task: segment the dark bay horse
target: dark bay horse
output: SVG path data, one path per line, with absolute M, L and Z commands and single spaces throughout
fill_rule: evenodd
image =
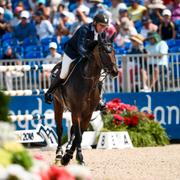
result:
M 104 71 L 114 77 L 118 75 L 118 70 L 115 57 L 115 52 L 112 46 L 114 35 L 111 39 L 105 42 L 100 38 L 96 42 L 92 51 L 91 55 L 86 59 L 81 60 L 77 65 L 69 79 L 66 84 L 62 86 L 57 89 L 54 95 L 54 101 L 55 119 L 57 127 L 58 142 L 58 146 L 56 152 L 56 162 L 60 161 L 62 165 L 67 165 L 72 158 L 75 150 L 77 149 L 76 158 L 79 164 L 84 164 L 83 155 L 82 156 L 81 146 L 82 136 L 83 132 L 87 129 L 93 112 L 99 103 L 101 90 L 98 86 L 99 84 L 99 79 L 101 74 L 101 70 L 104 69 Z M 67 146 L 66 151 L 64 155 L 61 147 L 61 139 L 63 130 L 62 127 L 62 118 L 64 107 L 65 106 L 71 111 L 72 115 L 72 119 L 71 136 Z

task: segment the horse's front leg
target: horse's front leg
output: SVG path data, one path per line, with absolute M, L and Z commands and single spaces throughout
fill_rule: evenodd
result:
M 54 98 L 54 111 L 55 115 L 56 127 L 57 125 L 56 130 L 58 138 L 58 145 L 56 150 L 56 154 L 55 163 L 56 165 L 60 165 L 60 162 L 63 156 L 62 143 L 62 138 L 63 130 L 62 123 L 63 109 L 62 105 Z
M 72 125 L 71 132 L 74 132 L 72 133 L 71 133 L 73 138 L 69 141 L 66 149 L 66 152 L 61 161 L 62 165 L 67 165 L 69 163 L 70 159 L 74 158 L 73 157 L 73 154 L 76 148 L 76 147 L 80 147 L 82 139 L 82 136 L 80 124 L 80 118 L 74 118 L 73 114 L 72 116 L 73 126 Z
M 82 116 L 81 125 L 81 142 L 77 143 L 77 147 L 76 160 L 77 160 L 79 164 L 83 165 L 85 164 L 84 161 L 82 153 L 81 145 L 83 132 L 86 130 L 87 130 L 91 116 L 93 115 L 91 114 L 87 115 L 87 114 L 84 116 Z

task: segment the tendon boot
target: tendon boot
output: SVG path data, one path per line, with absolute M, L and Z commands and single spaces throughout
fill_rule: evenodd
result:
M 102 84 L 103 86 L 102 82 L 100 82 L 98 83 L 98 87 L 100 94 L 101 98 L 99 103 L 97 107 L 96 106 L 96 111 L 101 110 L 99 111 L 103 111 L 101 112 L 105 111 L 106 107 L 106 105 L 102 98 L 102 91 L 101 93 L 102 89 Z
M 96 111 L 98 111 L 98 110 L 103 112 L 104 110 L 105 112 L 106 106 L 105 102 L 101 99 L 97 107 L 96 106 Z
M 63 80 L 64 79 L 60 79 L 59 77 L 56 77 L 52 82 L 49 89 L 48 90 L 45 94 L 45 98 L 44 96 L 45 100 L 45 102 L 49 104 L 51 104 L 53 100 L 53 94 L 56 90 L 56 88 L 60 86 L 62 84 Z

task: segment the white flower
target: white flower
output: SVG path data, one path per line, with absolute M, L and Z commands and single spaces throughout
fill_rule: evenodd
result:
M 9 176 L 11 175 L 17 177 L 18 179 L 19 180 L 40 180 L 40 177 L 38 175 L 34 174 L 31 173 L 27 171 L 21 166 L 16 164 L 11 164 L 13 165 L 8 166 L 7 171 Z
M 15 128 L 13 124 L 10 124 L 6 122 L 0 122 L 0 144 L 2 144 L 6 141 L 10 141 L 15 140 L 15 136 L 13 132 L 14 132 Z
M 0 179 L 7 179 L 8 175 L 8 173 L 5 168 L 0 165 Z

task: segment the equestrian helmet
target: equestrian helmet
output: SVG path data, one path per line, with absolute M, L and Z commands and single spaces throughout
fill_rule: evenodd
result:
M 109 17 L 105 14 L 98 14 L 94 17 L 93 21 L 97 23 L 99 23 L 103 25 L 108 26 L 109 21 Z

